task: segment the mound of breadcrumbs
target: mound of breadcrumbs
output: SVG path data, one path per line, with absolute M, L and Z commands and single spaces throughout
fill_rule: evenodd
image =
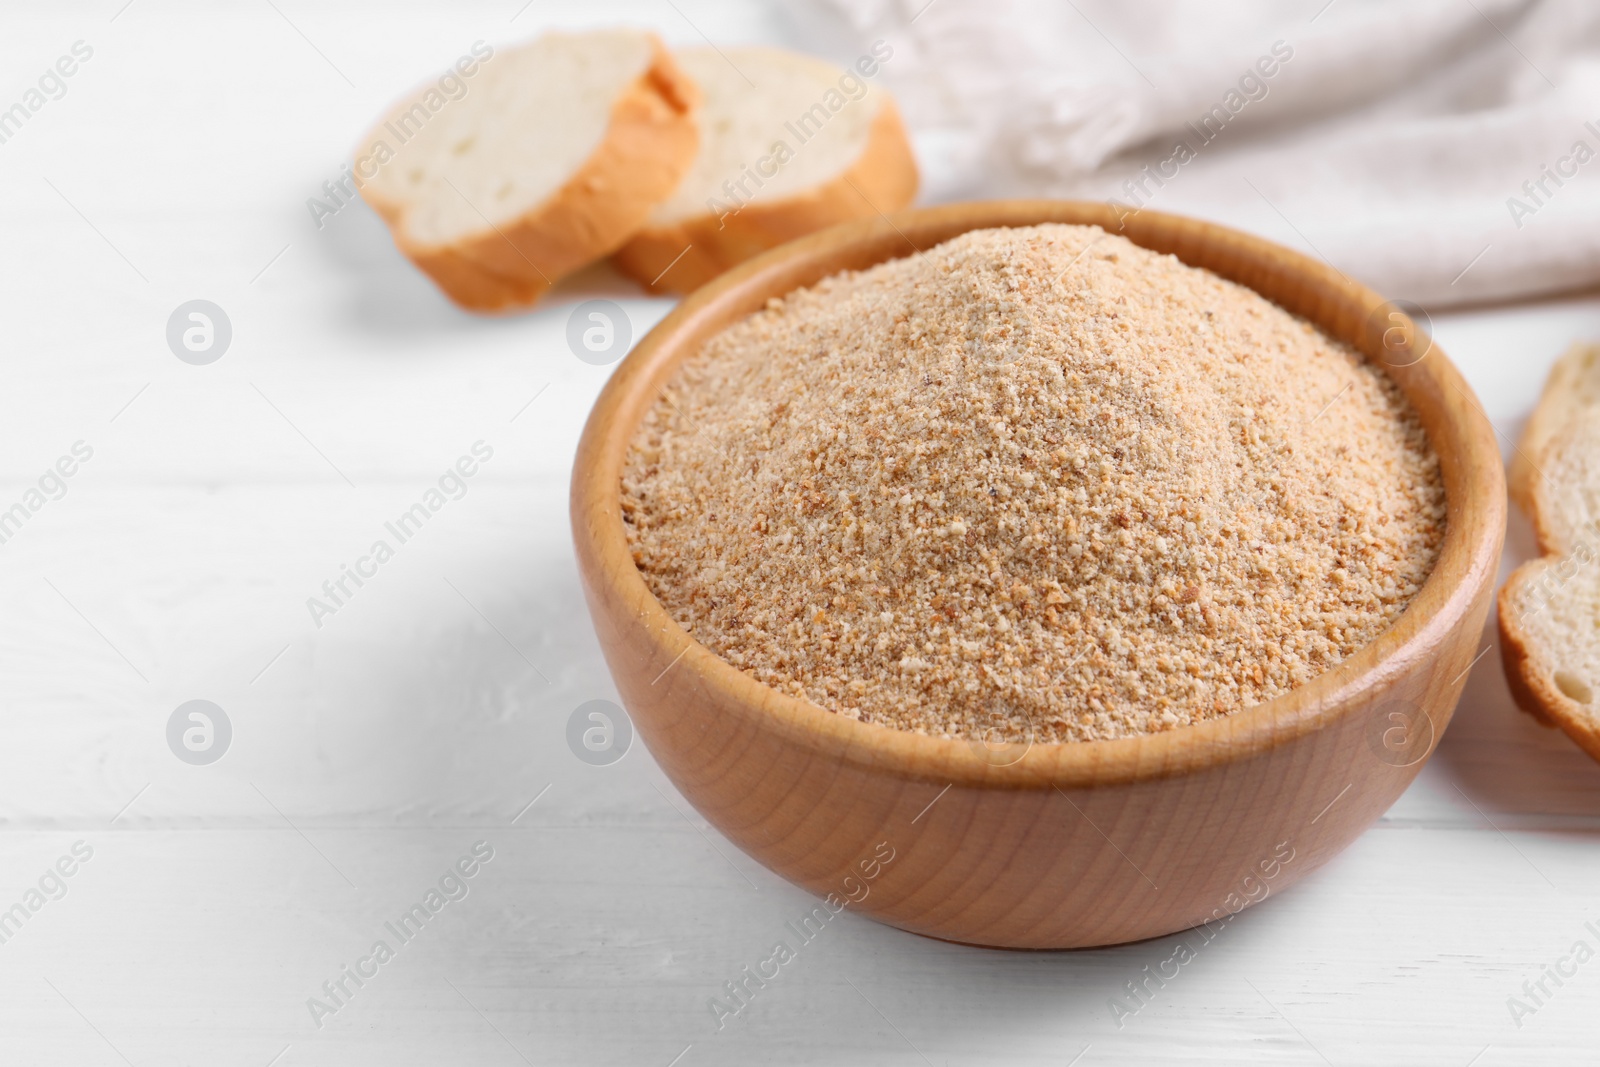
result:
M 1148 733 L 1231 713 L 1301 686 L 1368 643 L 1399 616 L 1431 571 L 1444 533 L 1445 511 L 1437 464 L 1417 418 L 1393 384 L 1355 352 L 1249 290 L 1089 226 L 1047 225 L 971 232 L 928 251 L 797 290 L 718 334 L 678 371 L 636 434 L 623 477 L 622 507 L 636 563 L 664 607 L 700 641 L 761 682 L 852 718 L 940 736 L 1068 742 Z

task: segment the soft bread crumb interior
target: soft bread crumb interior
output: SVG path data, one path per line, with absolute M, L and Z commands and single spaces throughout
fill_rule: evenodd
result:
M 759 47 L 723 48 L 698 47 L 676 52 L 679 62 L 705 93 L 701 120 L 701 148 L 691 168 L 671 198 L 656 207 L 649 224 L 666 224 L 709 213 L 708 199 L 733 209 L 740 202 L 778 201 L 833 179 L 850 167 L 864 152 L 871 123 L 884 98 L 865 78 L 821 60 L 776 49 Z M 774 153 L 780 142 L 787 150 Z
M 373 134 L 373 140 L 386 140 L 395 154 L 369 183 L 380 196 L 407 205 L 405 224 L 413 239 L 426 244 L 446 244 L 513 221 L 533 210 L 560 189 L 595 151 L 606 134 L 615 100 L 651 64 L 651 39 L 642 31 L 616 30 L 577 34 L 549 33 L 519 48 L 500 51 L 483 63 L 478 76 L 464 80 L 466 92 L 429 112 L 425 99 L 431 83 L 396 107 Z
M 1561 427 L 1535 460 L 1533 495 L 1547 552 L 1567 553 L 1600 516 L 1600 412 L 1583 412 Z
M 1552 554 L 1536 566 L 1532 579 L 1517 585 L 1510 606 L 1517 624 L 1526 637 L 1534 665 L 1560 693 L 1580 705 L 1593 707 L 1595 689 L 1600 686 L 1600 521 L 1600 412 L 1587 412 L 1572 419 L 1555 434 L 1535 460 L 1534 502 L 1546 550 Z
M 1574 557 L 1557 557 L 1544 564 L 1531 581 L 1521 587 L 1510 605 L 1529 646 L 1536 671 L 1544 673 L 1559 692 L 1578 704 L 1593 709 L 1595 687 L 1600 685 L 1600 564 L 1600 558 L 1590 557 L 1585 563 Z M 1570 574 L 1564 582 L 1561 574 Z

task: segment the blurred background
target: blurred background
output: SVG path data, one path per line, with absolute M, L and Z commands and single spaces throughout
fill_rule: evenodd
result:
M 594 365 L 568 345 L 568 318 L 584 300 L 613 300 L 636 341 L 673 306 L 601 264 L 566 280 L 531 313 L 486 319 L 457 310 L 395 248 L 381 220 L 358 200 L 321 219 L 310 208 L 387 105 L 482 41 L 502 50 L 552 27 L 646 26 L 672 45 L 770 43 L 847 63 L 883 41 L 882 80 L 903 111 L 923 179 L 918 204 L 1015 195 L 1083 197 L 1216 219 L 1299 249 L 1409 305 L 1467 376 L 1509 453 L 1553 360 L 1571 343 L 1600 336 L 1600 9 L 1578 0 L 1345 0 L 1221 5 L 1003 0 L 310 3 L 305 0 L 41 0 L 0 10 L 0 512 L 23 503 L 0 548 L 0 1062 L 22 1064 L 731 1064 L 1468 1063 L 1586 1062 L 1599 1036 L 1596 963 L 1520 1020 L 1506 1002 L 1581 938 L 1600 949 L 1600 767 L 1510 704 L 1491 627 L 1454 724 L 1412 790 L 1354 847 L 1291 891 L 1253 908 L 1148 1000 L 1129 990 L 1185 936 L 1084 953 L 1014 954 L 930 942 L 847 914 L 725 1027 L 706 1006 L 814 902 L 739 853 L 684 803 L 641 745 L 622 742 L 601 762 L 568 741 L 579 708 L 616 698 L 582 603 L 567 527 L 566 482 L 582 419 L 615 364 Z M 457 461 L 489 450 L 466 486 L 329 616 L 307 610 Z M 182 357 L 168 330 L 198 300 L 219 330 L 204 362 Z M 403 946 L 385 928 L 436 888 L 449 902 Z M 1504 569 L 1533 554 L 1526 521 L 1513 516 Z M 380 938 L 394 959 L 363 965 Z

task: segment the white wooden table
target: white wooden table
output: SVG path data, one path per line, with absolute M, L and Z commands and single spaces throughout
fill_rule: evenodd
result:
M 0 322 L 0 507 L 29 511 L 0 547 L 0 906 L 24 905 L 0 947 L 0 1063 L 81 1065 L 730 1064 L 1409 1063 L 1451 1066 L 1593 1061 L 1600 1038 L 1600 962 L 1586 962 L 1529 1016 L 1514 1021 L 1506 1003 L 1581 940 L 1600 948 L 1600 766 L 1512 708 L 1491 632 L 1454 724 L 1413 789 L 1341 858 L 1242 917 L 1119 1027 L 1109 1002 L 1179 938 L 1093 952 L 1030 954 L 956 948 L 845 915 L 720 1032 L 706 1003 L 813 901 L 744 857 L 693 814 L 639 744 L 609 767 L 580 762 L 566 744 L 567 717 L 584 700 L 615 697 L 581 602 L 565 518 L 568 467 L 583 417 L 609 371 L 574 359 L 564 339 L 567 316 L 581 299 L 616 299 L 640 336 L 668 308 L 600 270 L 567 285 L 537 314 L 489 321 L 455 312 L 395 253 L 371 212 L 356 204 L 317 228 L 306 207 L 380 106 L 481 39 L 503 45 L 559 18 L 644 21 L 674 41 L 783 39 L 784 20 L 757 5 L 641 2 L 576 13 L 520 0 L 466 5 L 88 0 L 0 11 L 0 108 L 14 102 L 81 39 L 93 53 L 0 149 Z M 1551 360 L 1571 338 L 1600 336 L 1600 300 L 1592 297 L 1436 317 L 1436 338 L 1465 371 L 1501 432 L 1516 434 Z M 306 606 L 479 440 L 494 456 L 319 627 Z M 197 297 L 224 308 L 234 335 L 223 357 L 203 367 L 175 359 L 164 334 L 172 310 Z M 207 766 L 182 762 L 167 743 L 168 718 L 194 698 L 216 703 L 233 727 L 225 757 Z M 388 931 L 476 842 L 494 854 L 408 942 Z M 81 440 L 91 456 L 28 510 L 29 489 Z M 1530 551 L 1520 517 L 1508 539 L 1507 567 Z M 322 984 L 344 980 L 336 1011 Z

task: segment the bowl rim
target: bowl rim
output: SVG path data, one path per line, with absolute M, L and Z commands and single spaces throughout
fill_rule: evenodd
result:
M 631 618 L 614 621 L 639 631 L 663 680 L 674 670 L 691 674 L 718 706 L 819 756 L 840 759 L 905 779 L 1001 789 L 1080 788 L 1172 777 L 1254 758 L 1368 708 L 1425 661 L 1436 656 L 1495 573 L 1506 519 L 1503 471 L 1492 427 L 1467 383 L 1430 337 L 1422 355 L 1407 363 L 1385 362 L 1374 353 L 1384 332 L 1372 326 L 1377 311 L 1399 307 L 1328 265 L 1260 237 L 1199 219 L 1145 210 L 1132 214 L 1100 201 L 993 199 L 923 208 L 841 225 L 786 243 L 732 269 L 683 299 L 626 355 L 597 398 L 580 438 L 572 474 L 571 517 L 584 582 L 611 582 L 611 602 L 629 607 Z M 1204 268 L 1230 278 L 1213 260 L 1228 253 L 1240 257 L 1239 269 L 1263 266 L 1288 272 L 1318 296 L 1311 311 L 1291 311 L 1353 347 L 1392 376 L 1419 414 L 1440 461 L 1448 522 L 1438 558 L 1423 587 L 1395 622 L 1342 663 L 1286 694 L 1221 717 L 1153 733 L 1097 741 L 1027 742 L 1021 754 L 964 739 L 943 738 L 855 720 L 772 688 L 740 670 L 686 632 L 658 601 L 635 565 L 627 541 L 620 502 L 623 464 L 640 419 L 677 366 L 710 336 L 775 296 L 851 266 L 817 270 L 845 249 L 875 264 L 910 255 L 971 229 L 1051 223 L 1097 224 L 1146 248 L 1148 239 L 1209 248 L 1216 254 Z M 1454 701 L 1441 716 L 1430 712 L 1434 747 Z M 910 235 L 945 234 L 920 246 Z M 1421 394 L 1433 394 L 1432 407 L 1416 403 Z M 591 610 L 604 610 L 591 589 Z M 1401 351 L 1413 352 L 1410 332 Z

